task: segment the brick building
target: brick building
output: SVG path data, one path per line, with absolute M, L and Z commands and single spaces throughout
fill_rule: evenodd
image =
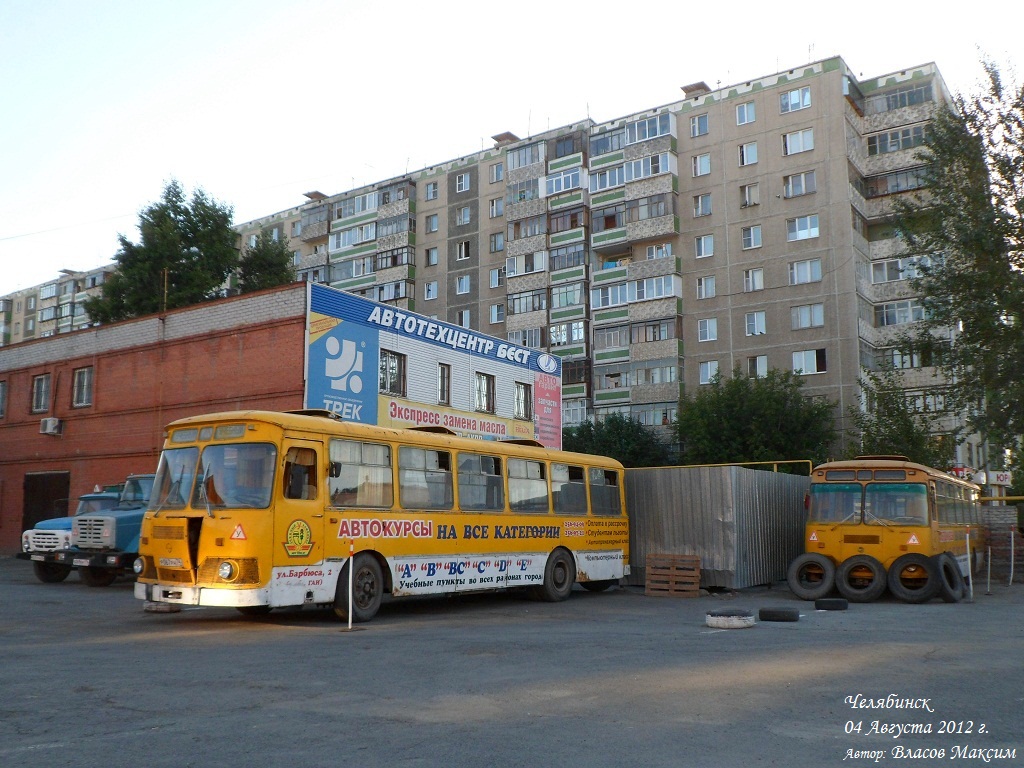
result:
M 0 386 L 4 391 L 0 421 L 0 554 L 17 551 L 21 531 L 41 519 L 68 514 L 68 502 L 97 485 L 117 483 L 130 473 L 154 472 L 167 422 L 201 412 L 254 408 L 283 410 L 302 408 L 304 383 L 305 284 L 290 285 L 128 321 L 0 348 Z

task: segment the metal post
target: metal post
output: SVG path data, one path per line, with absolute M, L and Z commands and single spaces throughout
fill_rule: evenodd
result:
M 348 586 L 348 630 L 352 630 L 353 616 L 353 599 L 354 545 L 354 540 L 350 539 L 349 573 Z

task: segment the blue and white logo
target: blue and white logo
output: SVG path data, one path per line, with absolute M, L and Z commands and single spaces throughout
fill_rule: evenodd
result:
M 555 373 L 558 368 L 558 361 L 552 356 L 548 354 L 541 354 L 538 359 L 537 362 L 538 367 L 544 372 L 550 374 Z
M 363 371 L 363 353 L 357 350 L 356 343 L 353 339 L 340 340 L 331 336 L 326 339 L 325 350 L 327 354 L 324 365 L 324 372 L 330 381 L 330 385 L 333 390 L 357 394 L 361 392 L 363 387 L 363 381 L 360 375 Z

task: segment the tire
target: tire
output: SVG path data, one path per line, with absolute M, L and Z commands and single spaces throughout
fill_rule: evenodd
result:
M 706 613 L 706 625 L 711 628 L 726 629 L 746 628 L 754 626 L 755 621 L 752 612 L 745 609 L 728 608 L 712 610 Z
M 618 585 L 618 579 L 610 579 L 608 580 L 597 580 L 580 582 L 581 586 L 585 589 L 591 592 L 602 592 Z
M 844 598 L 820 598 L 815 601 L 815 610 L 833 611 L 848 610 L 849 601 Z
M 797 622 L 800 617 L 799 609 L 782 607 L 784 608 L 763 608 L 758 611 L 758 619 L 761 621 L 788 622 Z
M 792 592 L 798 597 L 804 600 L 815 600 L 826 596 L 832 591 L 835 581 L 836 567 L 828 557 L 815 553 L 805 553 L 796 558 L 790 565 L 787 575 L 787 581 Z
M 929 601 L 938 594 L 940 577 L 934 559 L 918 553 L 908 553 L 897 558 L 889 568 L 887 576 L 888 590 L 898 599 L 907 603 L 923 603 Z
M 372 554 L 361 553 L 354 556 L 353 597 L 352 622 L 359 623 L 370 621 L 376 614 L 382 602 L 384 585 L 383 573 L 380 564 Z M 334 604 L 334 612 L 341 620 L 349 620 L 348 599 L 349 566 L 353 563 L 351 559 L 340 572 Z
M 116 579 L 118 575 L 118 571 L 110 568 L 99 568 L 90 566 L 81 568 L 79 570 L 81 581 L 89 587 L 106 587 L 112 584 Z
M 547 602 L 556 602 L 563 601 L 569 596 L 576 578 L 576 570 L 573 558 L 565 549 L 556 549 L 549 557 L 545 568 L 543 584 L 537 588 L 535 593 L 538 598 Z
M 966 591 L 966 585 L 958 563 L 954 557 L 948 553 L 943 553 L 933 558 L 938 572 L 938 592 L 944 602 L 951 603 L 961 602 Z
M 272 609 L 271 606 L 263 605 L 255 605 L 251 606 L 241 606 L 237 607 L 237 611 L 244 616 L 249 617 L 257 617 L 264 616 L 270 613 Z
M 55 563 L 33 562 L 33 567 L 36 578 L 43 583 L 59 583 L 65 580 L 72 570 L 71 566 L 68 566 Z
M 887 584 L 885 567 L 875 558 L 868 555 L 855 555 L 842 562 L 837 568 L 835 582 L 839 593 L 851 602 L 862 603 L 874 601 L 884 594 Z

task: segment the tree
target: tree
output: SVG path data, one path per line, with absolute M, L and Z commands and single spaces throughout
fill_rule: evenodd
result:
M 1024 429 L 1024 278 L 1024 90 L 1006 88 L 996 65 L 983 61 L 988 86 L 976 97 L 957 96 L 950 109 L 940 110 L 929 129 L 920 159 L 927 163 L 925 175 L 928 186 L 909 201 L 897 204 L 898 227 L 906 242 L 908 255 L 926 256 L 912 285 L 921 295 L 926 317 L 906 343 L 942 354 L 938 358 L 948 386 L 947 404 L 966 413 L 972 427 L 999 445 L 1014 445 Z
M 653 429 L 621 414 L 613 413 L 599 422 L 585 422 L 577 426 L 563 428 L 563 450 L 613 457 L 627 467 L 663 466 L 670 463 L 670 449 Z
M 292 257 L 285 240 L 280 238 L 276 239 L 267 232 L 260 232 L 256 238 L 255 244 L 245 249 L 240 259 L 238 275 L 240 293 L 246 293 L 295 281 L 295 275 L 291 261 Z
M 225 281 L 238 265 L 238 254 L 235 245 L 236 234 L 231 225 L 233 212 L 231 207 L 212 200 L 201 190 L 196 190 L 189 202 L 180 184 L 173 180 L 165 186 L 161 200 L 144 209 L 139 216 L 140 243 L 133 243 L 123 235 L 119 235 L 120 249 L 115 258 L 119 267 L 103 286 L 102 295 L 86 299 L 85 308 L 92 320 L 110 322 L 190 305 L 215 297 Z
M 890 364 L 878 371 L 865 371 L 861 379 L 861 386 L 867 400 L 867 409 L 863 410 L 855 406 L 848 409 L 849 417 L 859 435 L 859 446 L 851 454 L 892 455 L 903 455 L 916 462 L 941 469 L 952 466 L 957 432 L 942 436 L 940 427 L 941 415 L 919 412 L 904 388 L 901 373 Z
M 750 379 L 736 368 L 731 379 L 715 378 L 709 385 L 702 385 L 695 396 L 682 398 L 678 409 L 677 428 L 681 451 L 680 462 L 686 464 L 724 463 L 808 459 L 817 463 L 828 457 L 836 438 L 834 422 L 835 403 L 806 397 L 802 392 L 803 379 L 789 371 L 769 370 L 766 376 Z

